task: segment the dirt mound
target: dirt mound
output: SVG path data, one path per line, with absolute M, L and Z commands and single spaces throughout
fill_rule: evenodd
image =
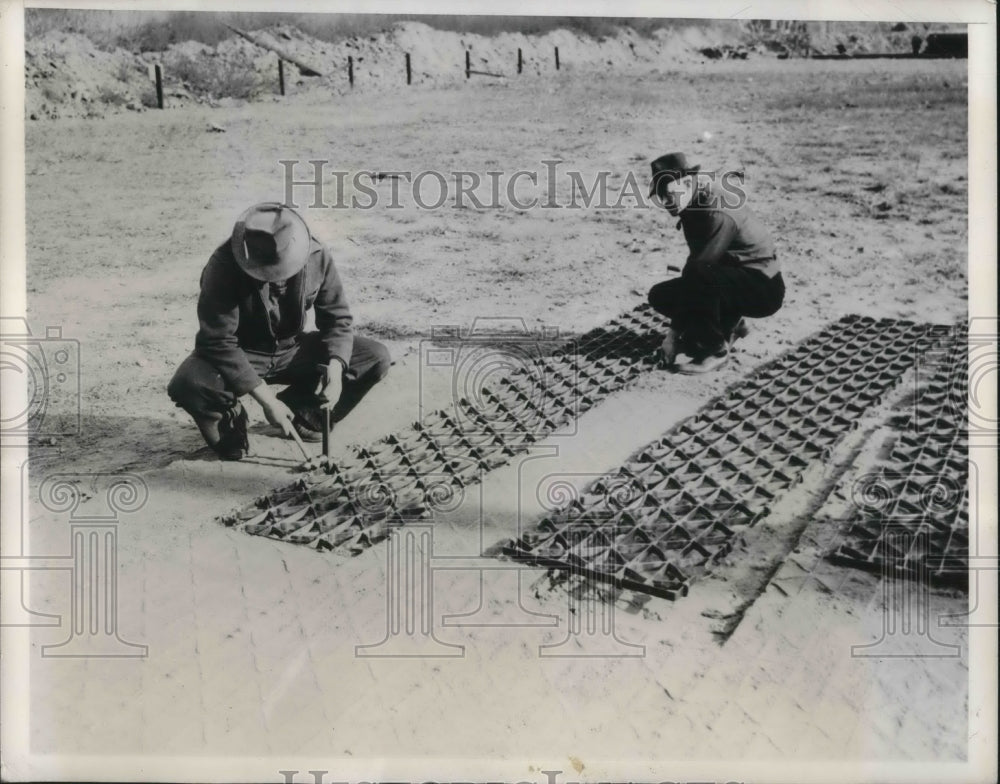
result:
M 144 90 L 151 89 L 145 66 L 139 58 L 124 50 L 104 51 L 97 49 L 89 38 L 79 34 L 51 31 L 26 43 L 26 112 L 30 119 L 51 118 L 63 116 L 102 116 L 110 107 L 141 108 Z
M 347 62 L 352 57 L 356 90 L 405 88 L 405 55 L 410 54 L 413 85 L 457 84 L 465 80 L 465 52 L 469 51 L 471 70 L 505 77 L 517 75 L 518 49 L 522 57 L 522 75 L 553 74 L 557 47 L 561 71 L 626 68 L 640 63 L 648 68 L 669 67 L 705 61 L 702 49 L 717 47 L 740 30 L 736 27 L 661 29 L 648 38 L 629 28 L 619 28 L 614 35 L 595 38 L 560 28 L 538 36 L 507 32 L 490 36 L 439 30 L 417 22 L 402 22 L 375 35 L 354 36 L 332 43 L 314 38 L 287 24 L 250 32 L 255 39 L 311 66 L 322 78 L 304 77 L 294 65 L 285 68 L 287 90 L 323 89 L 327 94 L 350 90 Z M 26 44 L 27 115 L 31 119 L 66 117 L 98 117 L 110 112 L 148 108 L 156 105 L 152 64 L 163 65 L 165 100 L 172 106 L 192 102 L 225 103 L 233 99 L 250 100 L 278 92 L 278 55 L 235 34 L 213 47 L 192 41 L 173 44 L 164 52 L 135 53 L 122 49 L 103 51 L 81 34 L 50 31 Z
M 518 49 L 522 58 L 522 77 L 554 74 L 557 48 L 561 71 L 581 71 L 673 68 L 719 59 L 766 55 L 782 57 L 841 52 L 849 54 L 916 51 L 935 33 L 949 32 L 962 26 L 941 24 L 756 21 L 742 23 L 719 21 L 700 27 L 663 27 L 646 36 L 629 27 L 616 28 L 612 35 L 594 36 L 562 28 L 539 34 L 506 32 L 490 35 L 440 30 L 411 20 L 374 34 L 356 35 L 331 42 L 318 39 L 287 23 L 249 32 L 264 48 L 234 34 L 213 46 L 193 41 L 178 42 L 162 52 L 133 52 L 119 48 L 108 51 L 81 34 L 51 31 L 29 41 L 26 47 L 27 116 L 32 119 L 72 116 L 95 117 L 114 111 L 142 110 L 156 105 L 152 64 L 163 64 L 165 98 L 170 107 L 200 101 L 215 105 L 260 98 L 278 93 L 278 55 L 265 47 L 274 47 L 323 75 L 319 78 L 304 76 L 293 64 L 285 68 L 286 89 L 295 93 L 320 88 L 328 95 L 353 90 L 405 89 L 405 55 L 410 55 L 412 85 L 457 85 L 465 80 L 465 56 L 469 52 L 471 70 L 492 75 L 473 78 L 503 78 L 517 76 Z M 353 60 L 354 88 L 349 84 L 348 57 Z
M 964 31 L 965 25 L 934 23 L 889 23 L 813 22 L 806 25 L 808 42 L 812 53 L 832 54 L 842 52 L 849 55 L 858 54 L 899 54 L 923 52 L 929 36 L 942 32 Z

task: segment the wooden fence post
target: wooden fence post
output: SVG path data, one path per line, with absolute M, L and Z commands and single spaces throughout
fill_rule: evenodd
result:
M 406 76 L 407 83 L 409 86 L 412 82 L 411 59 L 410 54 L 406 52 L 405 56 Z
M 517 53 L 518 57 L 517 58 L 517 73 L 520 74 L 522 73 L 523 62 L 522 49 L 518 47 Z
M 281 96 L 285 96 L 285 79 L 284 72 L 283 59 L 279 57 L 278 63 L 279 88 Z
M 162 79 L 162 68 L 160 64 L 155 64 L 154 68 L 156 93 L 157 97 L 157 103 L 159 110 L 164 108 L 163 88 Z
M 560 69 L 560 65 L 559 48 L 555 46 L 555 67 L 557 71 Z
M 467 79 L 469 79 L 471 75 L 471 58 L 469 50 L 465 50 L 465 74 Z
M 354 69 L 353 56 L 348 55 L 348 75 L 350 87 L 353 88 L 354 86 Z

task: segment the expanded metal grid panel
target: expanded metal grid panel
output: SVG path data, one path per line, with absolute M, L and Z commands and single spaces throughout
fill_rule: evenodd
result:
M 968 587 L 968 530 L 969 520 L 967 404 L 968 384 L 967 345 L 964 331 L 951 330 L 946 350 L 926 354 L 923 360 L 925 375 L 909 414 L 899 429 L 898 437 L 887 460 L 878 469 L 862 477 L 851 490 L 851 510 L 842 521 L 845 538 L 828 557 L 835 562 L 890 575 L 928 579 L 937 584 Z
M 628 588 L 671 598 L 686 594 L 692 577 L 730 550 L 737 535 L 769 513 L 771 503 L 799 480 L 809 465 L 824 458 L 872 406 L 880 402 L 922 353 L 933 344 L 939 328 L 903 321 L 850 317 L 835 323 L 745 379 L 656 442 L 642 449 L 624 467 L 593 484 L 582 497 L 550 515 L 503 549 L 507 555 L 524 562 L 569 569 Z
M 534 442 L 556 431 L 652 366 L 666 322 L 646 304 L 519 367 L 494 386 L 475 387 L 450 410 L 435 411 L 419 423 L 353 455 L 329 473 L 314 473 L 263 497 L 223 520 L 248 532 L 317 548 L 355 554 L 386 537 L 390 521 L 426 518 L 437 500 L 450 498 L 456 489 L 478 481 L 483 473 L 505 464 Z

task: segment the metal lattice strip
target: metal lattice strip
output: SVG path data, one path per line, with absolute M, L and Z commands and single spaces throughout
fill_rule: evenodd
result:
M 518 368 L 498 384 L 477 389 L 471 398 L 458 400 L 453 410 L 436 411 L 409 429 L 358 451 L 330 473 L 309 474 L 288 487 L 276 490 L 223 520 L 250 533 L 307 545 L 322 550 L 357 553 L 386 537 L 389 520 L 425 519 L 435 497 L 478 481 L 484 473 L 503 465 L 532 444 L 564 426 L 651 367 L 666 323 L 648 305 L 644 305 Z
M 964 332 L 953 330 L 946 350 L 925 354 L 922 380 L 910 412 L 900 427 L 891 455 L 874 471 L 859 479 L 852 488 L 850 512 L 841 520 L 846 537 L 829 556 L 832 561 L 893 576 L 927 579 L 937 584 L 968 587 L 968 543 L 969 511 L 967 407 L 968 381 L 968 351 Z
M 550 515 L 515 541 L 504 544 L 503 551 L 515 560 L 577 571 L 628 588 L 671 598 L 686 594 L 691 578 L 731 549 L 738 534 L 768 514 L 773 501 L 797 482 L 812 462 L 824 459 L 869 409 L 881 402 L 922 353 L 935 344 L 940 328 L 903 321 L 851 317 L 833 324 L 742 381 L 659 440 L 642 449 L 620 469 L 593 484 L 581 497 Z

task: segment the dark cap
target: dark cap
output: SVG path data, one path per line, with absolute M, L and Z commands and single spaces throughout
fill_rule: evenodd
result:
M 700 165 L 689 166 L 685 153 L 676 152 L 663 155 L 651 162 L 652 178 L 648 196 L 652 196 L 658 188 L 664 186 L 668 183 L 688 175 L 696 173 L 701 169 Z

